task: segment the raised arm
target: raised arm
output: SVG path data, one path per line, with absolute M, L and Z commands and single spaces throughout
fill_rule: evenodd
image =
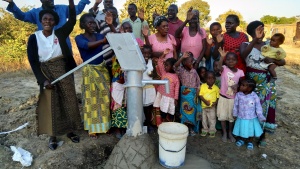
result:
M 112 20 L 114 19 L 112 13 L 108 11 L 107 10 L 105 17 L 105 21 L 108 25 L 111 31 L 111 32 L 116 33 L 117 33 L 117 32 L 113 24 L 114 21 Z
M 34 8 L 26 12 L 21 11 L 16 5 L 13 1 L 14 0 L 2 0 L 7 2 L 9 3 L 6 9 L 8 11 L 12 13 L 13 13 L 14 17 L 19 20 L 26 22 L 33 23 L 33 24 L 37 24 L 38 18 L 36 18 L 35 11 L 36 9 Z
M 187 15 L 186 19 L 178 28 L 175 32 L 175 36 L 176 38 L 180 38 L 182 37 L 182 33 L 183 29 L 186 25 L 193 17 L 195 15 L 197 15 L 191 11 L 194 9 L 191 7 L 190 7 L 187 13 Z
M 222 73 L 223 69 L 223 61 L 225 57 L 228 52 L 224 50 L 224 47 L 222 50 L 221 46 L 218 50 L 220 54 L 220 59 L 218 63 L 218 71 L 219 69 Z
M 68 5 L 69 11 L 69 18 L 67 22 L 60 28 L 56 31 L 60 31 L 65 32 L 62 34 L 66 36 L 66 39 L 72 31 L 74 27 L 74 26 L 76 23 L 76 13 L 75 9 L 74 0 L 69 0 L 69 7 Z
M 103 1 L 101 0 L 95 0 L 95 2 L 92 8 L 90 10 L 89 8 L 89 13 L 93 14 L 95 17 L 98 12 L 99 7 L 97 6 Z
M 218 49 L 221 47 L 222 49 L 224 42 L 223 34 L 218 34 L 220 35 L 217 35 L 215 43 L 215 47 L 212 54 L 214 60 L 218 60 L 219 56 L 220 56 L 219 53 Z
M 184 52 L 183 56 L 181 57 L 180 58 L 174 65 L 175 69 L 176 68 L 181 65 L 180 64 L 185 58 L 189 57 L 189 52 Z
M 90 4 L 90 0 L 80 0 L 78 4 L 78 5 L 75 6 L 76 11 L 76 15 L 77 15 L 81 14 L 84 9 L 86 5 Z
M 142 33 L 145 39 L 145 43 L 148 45 L 150 45 L 149 38 L 148 38 L 150 30 L 149 32 L 149 26 L 148 25 L 144 25 L 142 28 Z

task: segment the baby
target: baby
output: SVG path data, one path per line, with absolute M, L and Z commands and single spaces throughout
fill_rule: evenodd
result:
M 277 60 L 281 60 L 285 58 L 286 56 L 286 52 L 279 46 L 284 43 L 285 37 L 284 35 L 280 33 L 276 33 L 271 37 L 270 44 L 262 46 L 261 50 L 262 58 L 263 59 L 266 57 L 268 57 Z M 273 80 L 275 80 L 277 79 L 277 75 L 276 74 L 275 69 L 277 66 L 276 64 L 272 63 L 266 63 L 263 61 L 260 64 L 263 68 L 268 69 L 271 75 Z

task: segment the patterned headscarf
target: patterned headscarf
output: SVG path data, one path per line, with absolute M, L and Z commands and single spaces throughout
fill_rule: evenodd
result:
M 153 24 L 154 27 L 156 28 L 161 25 L 162 22 L 164 21 L 168 22 L 168 19 L 164 16 L 160 15 L 162 16 L 157 16 L 154 21 Z

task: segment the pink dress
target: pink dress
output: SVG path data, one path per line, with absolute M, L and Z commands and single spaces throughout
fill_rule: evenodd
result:
M 197 59 L 200 55 L 201 51 L 204 50 L 203 47 L 202 40 L 206 38 L 206 31 L 202 28 L 200 28 L 201 33 L 200 35 L 198 31 L 197 34 L 195 36 L 191 37 L 189 33 L 189 27 L 184 27 L 183 31 L 182 32 L 181 48 L 181 52 L 184 53 L 184 52 L 189 51 L 193 53 L 195 59 Z
M 174 36 L 169 34 L 167 35 L 168 37 L 166 42 L 161 42 L 157 41 L 157 39 L 156 34 L 153 34 L 148 37 L 150 44 L 151 46 L 152 44 L 152 51 L 155 52 L 162 52 L 166 49 L 169 48 L 170 50 L 170 52 L 165 56 L 165 60 L 169 58 L 173 58 L 173 55 L 174 47 L 176 47 L 176 41 Z

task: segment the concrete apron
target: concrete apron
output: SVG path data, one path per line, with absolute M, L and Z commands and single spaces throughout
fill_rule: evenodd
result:
M 188 154 L 188 152 L 185 157 L 185 161 L 183 166 L 179 167 L 181 169 L 200 169 L 198 168 L 205 169 L 212 169 L 211 164 L 206 160 L 198 156 L 192 154 Z M 152 168 L 153 169 L 164 169 L 166 168 L 160 165 L 158 159 L 156 163 Z

